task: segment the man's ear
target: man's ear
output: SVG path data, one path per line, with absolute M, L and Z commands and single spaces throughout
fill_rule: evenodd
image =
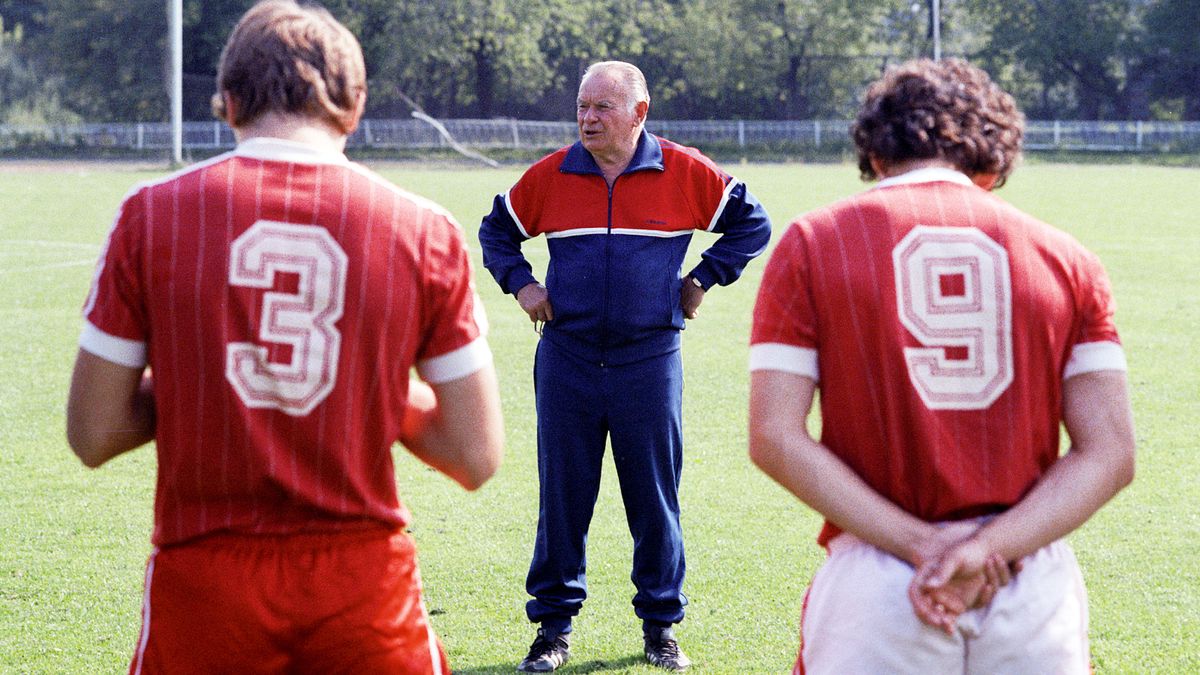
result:
M 354 133 L 358 126 L 365 112 L 366 96 L 366 90 L 364 89 L 358 92 L 356 96 L 352 117 L 350 121 L 345 135 L 348 136 Z
M 638 101 L 635 105 L 636 123 L 641 124 L 645 122 L 648 114 L 649 103 L 646 101 Z
M 872 169 L 874 172 L 877 180 L 887 176 L 885 164 L 879 158 L 874 155 L 868 155 L 868 160 Z
M 971 179 L 973 183 L 984 190 L 991 191 L 999 179 L 999 173 L 978 173 L 971 176 Z
M 228 90 L 223 90 L 219 93 L 223 101 L 225 114 L 224 121 L 232 128 L 236 128 L 235 121 L 237 119 L 238 105 L 237 101 Z

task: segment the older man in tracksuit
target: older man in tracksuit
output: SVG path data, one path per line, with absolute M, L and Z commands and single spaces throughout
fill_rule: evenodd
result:
M 527 581 L 529 619 L 542 627 L 519 671 L 552 671 L 567 660 L 572 619 L 586 598 L 586 537 L 599 487 L 606 436 L 610 439 L 634 548 L 632 579 L 637 589 L 632 605 L 643 622 L 646 658 L 657 666 L 680 671 L 690 664 L 676 643 L 671 627 L 683 619 L 686 599 L 682 592 L 685 565 L 677 495 L 682 459 L 682 371 L 679 340 L 685 317 L 693 318 L 707 288 L 733 283 L 749 261 L 764 251 L 771 235 L 768 215 L 746 188 L 697 151 L 649 134 L 644 128 L 649 99 L 643 75 L 631 64 L 605 61 L 587 69 L 580 86 L 577 113 L 581 140 L 536 162 L 507 193 L 497 196 L 479 231 L 485 265 L 505 292 L 514 294 L 535 325 L 544 322 L 535 360 L 540 505 L 536 544 Z M 538 283 L 520 249 L 524 240 L 545 234 L 551 256 L 544 286 Z M 680 274 L 693 231 L 704 230 L 721 235 L 686 276 Z

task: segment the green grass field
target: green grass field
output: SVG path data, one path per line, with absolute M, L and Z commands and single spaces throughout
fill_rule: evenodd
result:
M 155 459 L 146 447 L 93 472 L 78 464 L 64 440 L 64 401 L 80 323 L 79 312 L 99 249 L 119 200 L 134 183 L 163 173 L 110 165 L 0 166 L 0 589 L 0 672 L 115 673 L 126 668 L 138 631 L 144 562 L 148 553 Z M 1130 363 L 1139 445 L 1138 476 L 1133 484 L 1073 538 L 1090 590 L 1093 655 L 1097 673 L 1200 673 L 1200 490 L 1195 421 L 1200 417 L 1200 191 L 1200 170 L 1135 166 L 1031 165 L 1020 169 L 1000 195 L 1073 234 L 1101 256 L 1110 272 L 1119 304 L 1118 319 Z M 784 672 L 795 658 L 801 596 L 823 553 L 814 543 L 819 519 L 753 468 L 746 456 L 747 344 L 751 308 L 763 265 L 760 259 L 735 286 L 712 292 L 685 336 L 685 466 L 681 499 L 689 566 L 685 590 L 692 601 L 678 634 L 698 673 Z M 506 461 L 497 476 L 478 493 L 468 494 L 398 450 L 397 475 L 402 497 L 412 510 L 430 610 L 457 673 L 512 672 L 534 634 L 524 617 L 524 577 L 532 546 L 537 506 L 531 364 L 536 335 L 511 298 L 500 295 L 475 253 L 479 286 L 490 316 L 507 426 Z M 576 624 L 572 661 L 564 672 L 653 672 L 642 664 L 639 623 L 631 612 L 630 543 L 610 463 L 589 540 L 589 599 Z M 795 214 L 863 188 L 851 166 L 752 165 L 728 166 L 762 199 L 780 230 Z M 515 181 L 521 167 L 493 170 L 412 166 L 379 166 L 396 183 L 447 205 L 464 225 L 471 238 L 492 197 Z M 536 269 L 544 268 L 545 250 L 537 241 L 528 251 Z M 692 255 L 713 240 L 699 233 Z

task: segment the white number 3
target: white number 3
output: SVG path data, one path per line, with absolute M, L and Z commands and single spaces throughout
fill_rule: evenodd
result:
M 258 337 L 263 342 L 278 343 L 292 347 L 290 362 L 278 363 L 269 361 L 267 347 L 249 342 L 231 342 L 226 349 L 226 378 L 246 406 L 253 408 L 273 408 L 293 416 L 305 416 L 328 396 L 335 384 L 341 336 L 334 325 L 343 315 L 348 257 L 330 234 L 321 227 L 259 221 L 234 241 L 230 252 L 229 283 L 234 286 L 271 290 L 277 273 L 290 273 L 298 276 L 298 290 L 294 293 L 268 291 L 263 298 Z
M 1008 388 L 1013 378 L 1011 279 L 1007 251 L 976 228 L 917 226 L 892 250 L 899 317 L 902 323 L 922 346 L 903 349 L 911 382 L 929 409 L 978 410 L 987 408 Z

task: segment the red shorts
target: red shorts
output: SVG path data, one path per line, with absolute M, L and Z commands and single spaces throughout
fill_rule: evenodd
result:
M 129 673 L 433 673 L 450 673 L 445 652 L 432 629 L 424 605 L 413 540 L 408 535 L 380 529 L 360 532 L 283 535 L 220 534 L 153 552 L 147 564 L 141 633 Z

